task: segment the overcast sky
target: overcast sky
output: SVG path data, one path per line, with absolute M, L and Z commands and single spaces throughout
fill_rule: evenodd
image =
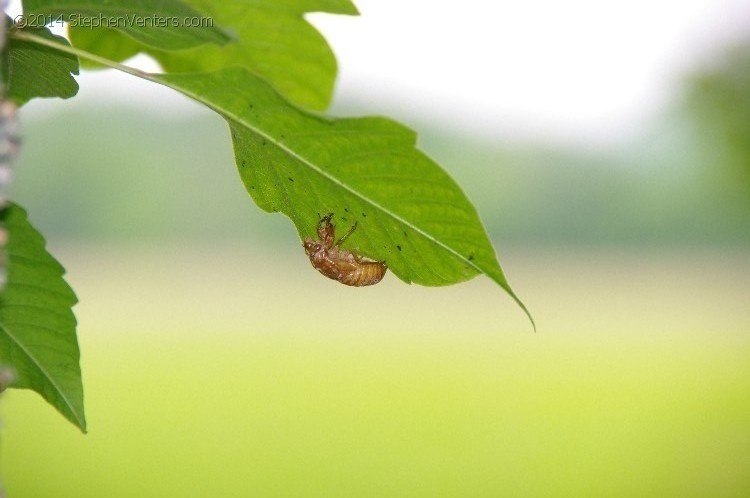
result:
M 491 137 L 606 143 L 625 137 L 665 107 L 678 87 L 680 75 L 710 57 L 720 45 L 750 29 L 750 0 L 632 0 L 628 2 L 601 0 L 483 0 L 442 1 L 430 0 L 355 0 L 362 15 L 358 18 L 315 14 L 309 17 L 326 35 L 339 59 L 340 74 L 334 110 L 354 107 L 363 112 L 386 114 L 408 121 L 435 119 Z M 115 75 L 111 72 L 81 75 L 81 101 L 103 97 L 142 103 L 150 107 L 181 106 L 182 98 L 126 75 Z
M 315 16 L 315 24 L 323 29 L 341 61 L 339 91 L 341 98 L 371 98 L 373 110 L 388 105 L 390 112 L 411 112 L 429 115 L 490 134 L 496 133 L 578 140 L 611 140 L 631 131 L 668 102 L 684 72 L 710 56 L 720 44 L 738 36 L 741 29 L 750 29 L 750 0 L 632 0 L 628 2 L 600 0 L 518 0 L 514 1 L 466 0 L 459 2 L 406 0 L 358 0 L 362 17 L 355 19 Z

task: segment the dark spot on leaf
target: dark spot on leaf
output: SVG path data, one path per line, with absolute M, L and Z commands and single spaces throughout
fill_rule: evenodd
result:
M 252 189 L 250 190 L 254 190 L 255 188 L 255 187 L 253 184 L 250 188 Z
M 400 247 L 402 246 L 398 245 L 396 246 L 399 252 L 403 249 Z
M 342 220 L 340 221 L 347 221 L 347 219 L 348 218 L 344 217 L 339 218 Z
M 362 213 L 362 217 L 366 217 L 367 216 L 366 213 L 362 212 L 361 215 Z
M 294 179 L 290 177 L 288 177 L 288 179 L 290 182 L 294 182 Z
M 262 146 L 265 146 L 267 143 L 265 139 L 263 139 L 262 142 Z
M 246 167 L 246 161 L 244 160 L 243 159 L 241 163 L 242 167 Z
M 472 253 L 473 254 L 469 254 L 468 259 L 469 261 L 473 261 L 474 259 L 474 254 Z
M 345 206 L 344 211 L 348 213 L 349 211 L 347 207 L 346 208 Z
M 254 108 L 253 104 L 249 104 L 249 109 L 253 109 Z
M 404 236 L 407 237 L 408 237 L 408 235 L 406 231 L 403 231 Z

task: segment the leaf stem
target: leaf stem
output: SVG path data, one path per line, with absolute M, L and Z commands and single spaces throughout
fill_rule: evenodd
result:
M 68 45 L 63 45 L 35 35 L 19 30 L 11 30 L 9 33 L 9 38 L 33 43 L 64 52 L 78 56 L 80 58 L 86 59 L 104 66 L 150 81 L 160 83 L 153 74 L 128 66 L 116 62 L 111 60 L 91 53 Z

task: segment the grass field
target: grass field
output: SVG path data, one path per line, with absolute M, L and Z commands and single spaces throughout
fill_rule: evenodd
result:
M 257 248 L 156 247 L 151 249 L 64 246 L 56 249 L 82 302 L 77 307 L 89 431 L 84 437 L 33 393 L 12 391 L 3 397 L 2 471 L 9 496 L 21 497 L 358 496 L 749 496 L 750 484 L 750 253 L 735 251 L 508 250 L 501 255 L 510 279 L 538 320 L 537 334 L 501 290 L 483 278 L 443 290 L 402 285 L 390 274 L 382 284 L 368 289 L 348 289 L 316 276 L 300 251 L 287 253 Z

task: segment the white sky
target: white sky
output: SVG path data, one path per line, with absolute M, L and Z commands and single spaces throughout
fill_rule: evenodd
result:
M 604 0 L 464 0 L 460 2 L 435 0 L 354 0 L 361 12 L 361 17 L 310 15 L 315 25 L 321 28 L 338 56 L 340 73 L 334 109 L 345 104 L 363 112 L 389 115 L 409 122 L 431 119 L 493 137 L 588 143 L 607 143 L 627 136 L 667 105 L 677 88 L 680 74 L 706 60 L 723 43 L 750 29 L 750 0 L 632 0 L 628 2 Z M 172 96 L 170 91 L 110 72 L 82 75 L 79 99 L 114 98 L 130 103 L 139 102 L 151 108 L 182 106 L 182 98 Z
M 426 1 L 414 0 L 358 0 L 362 17 L 355 19 L 315 16 L 315 22 L 326 34 L 340 60 L 339 95 L 346 101 L 354 96 L 371 99 L 370 112 L 387 106 L 388 113 L 425 115 L 485 134 L 541 138 L 551 140 L 610 141 L 630 132 L 667 104 L 679 80 L 679 75 L 707 57 L 718 44 L 750 28 L 750 0 L 631 0 L 627 2 L 603 0 Z

